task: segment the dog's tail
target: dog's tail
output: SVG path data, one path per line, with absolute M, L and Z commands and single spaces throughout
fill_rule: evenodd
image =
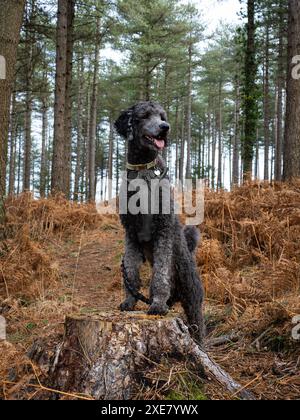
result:
M 194 226 L 185 226 L 184 229 L 184 233 L 187 243 L 189 251 L 193 254 L 196 250 L 199 242 L 200 240 L 200 233 L 198 229 Z

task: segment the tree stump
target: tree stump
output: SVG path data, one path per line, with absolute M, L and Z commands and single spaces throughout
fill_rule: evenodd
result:
M 156 364 L 161 362 L 164 357 L 181 361 L 190 361 L 202 373 L 214 378 L 229 391 L 244 399 L 253 399 L 252 395 L 247 392 L 216 364 L 209 357 L 197 344 L 191 337 L 187 327 L 180 318 L 171 314 L 163 318 L 159 317 L 148 316 L 140 312 L 126 313 L 112 312 L 86 316 L 67 316 L 65 324 L 65 336 L 62 344 L 58 346 L 56 351 L 52 358 L 50 367 L 48 371 L 51 386 L 65 392 L 87 394 L 98 400 L 128 400 L 134 398 L 144 381 L 143 374 Z M 41 352 L 32 350 L 32 358 L 36 361 L 42 359 Z

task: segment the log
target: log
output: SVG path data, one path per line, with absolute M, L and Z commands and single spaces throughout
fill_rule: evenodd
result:
M 73 315 L 66 318 L 64 339 L 52 355 L 48 371 L 50 387 L 61 391 L 92 396 L 95 400 L 129 400 L 134 398 L 137 393 L 145 383 L 145 373 L 166 358 L 192 363 L 203 377 L 203 372 L 211 378 L 216 380 L 229 392 L 242 399 L 252 400 L 255 398 L 237 383 L 200 348 L 190 335 L 188 328 L 180 317 L 173 314 L 163 317 L 148 316 L 140 312 L 121 314 L 117 312 L 95 314 L 88 316 Z M 37 346 L 31 353 L 32 358 L 37 362 L 41 359 L 45 365 L 45 359 L 42 355 L 41 347 Z

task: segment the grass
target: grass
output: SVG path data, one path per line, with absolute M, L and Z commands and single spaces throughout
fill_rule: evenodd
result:
M 173 390 L 167 395 L 166 400 L 177 401 L 186 401 L 184 400 L 204 401 L 208 400 L 207 396 L 204 393 L 202 387 L 198 388 L 195 384 L 191 384 L 191 387 L 188 393 L 189 394 L 187 394 Z

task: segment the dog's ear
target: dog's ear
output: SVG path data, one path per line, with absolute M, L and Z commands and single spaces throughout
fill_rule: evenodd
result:
M 118 134 L 126 139 L 130 140 L 133 138 L 132 127 L 132 120 L 133 110 L 131 107 L 131 109 L 124 111 L 116 121 L 114 125 L 116 130 Z

